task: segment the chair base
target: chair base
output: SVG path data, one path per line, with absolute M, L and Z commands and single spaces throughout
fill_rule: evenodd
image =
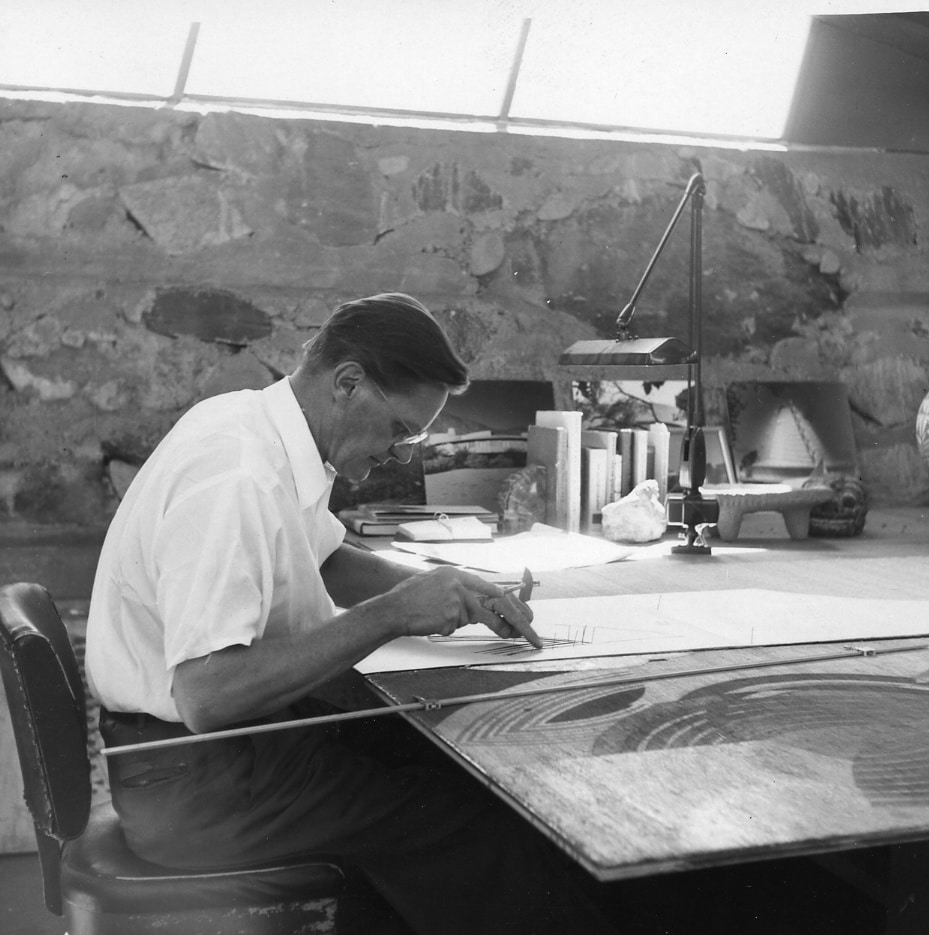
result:
M 164 935 L 289 935 L 296 933 L 335 933 L 338 897 L 345 886 L 343 873 L 335 862 L 324 857 L 296 859 L 276 864 L 230 870 L 176 870 L 152 864 L 137 857 L 127 846 L 116 814 L 108 804 L 93 808 L 85 834 L 65 845 L 61 865 L 62 907 L 70 935 L 111 935 L 152 931 Z
M 336 917 L 338 905 L 334 897 L 260 907 L 211 908 L 200 910 L 172 911 L 168 908 L 157 914 L 123 914 L 99 913 L 66 903 L 64 913 L 68 935 L 136 935 L 147 932 L 156 932 L 160 935 L 337 935 Z

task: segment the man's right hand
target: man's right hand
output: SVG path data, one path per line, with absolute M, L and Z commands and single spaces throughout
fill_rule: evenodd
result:
M 501 587 L 477 576 L 448 565 L 407 579 L 395 587 L 382 598 L 387 604 L 396 603 L 398 635 L 449 635 L 460 627 L 474 623 L 483 623 L 500 636 L 510 638 L 519 636 L 532 619 L 532 610 L 512 594 L 506 594 Z

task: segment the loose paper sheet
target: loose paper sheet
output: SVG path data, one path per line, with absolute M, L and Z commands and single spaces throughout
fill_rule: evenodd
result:
M 802 594 L 761 589 L 726 590 L 536 600 L 529 603 L 535 615 L 533 624 L 546 646 L 537 651 L 524 640 L 502 640 L 480 625 L 463 627 L 447 638 L 403 637 L 380 648 L 355 666 L 362 673 L 454 666 L 466 666 L 720 648 L 929 635 L 929 601 L 875 599 Z
M 559 529 L 536 523 L 530 531 L 506 537 L 487 543 L 416 543 L 397 540 L 392 543 L 393 547 L 430 559 L 489 572 L 520 574 L 528 566 L 535 573 L 609 563 L 626 558 L 633 550 L 603 539 L 575 533 L 567 533 Z

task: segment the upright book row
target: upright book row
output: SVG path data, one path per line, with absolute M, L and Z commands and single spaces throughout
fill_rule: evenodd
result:
M 623 497 L 644 480 L 654 478 L 658 482 L 660 501 L 665 502 L 667 493 L 670 433 L 666 425 L 656 423 L 648 429 L 587 430 L 582 428 L 582 413 L 571 411 L 538 411 L 534 425 L 529 426 L 527 437 L 527 464 L 538 464 L 546 468 L 546 522 L 569 531 L 588 531 L 599 523 L 604 506 Z

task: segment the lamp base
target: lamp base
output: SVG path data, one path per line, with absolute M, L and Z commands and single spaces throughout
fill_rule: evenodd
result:
M 699 490 L 691 490 L 679 495 L 680 499 L 675 501 L 675 506 L 680 505 L 680 524 L 686 527 L 685 531 L 681 534 L 686 540 L 684 544 L 672 547 L 671 554 L 700 555 L 709 556 L 712 551 L 704 536 L 704 530 L 719 522 L 720 505 L 715 498 L 702 496 Z M 672 512 L 672 493 L 668 503 L 669 517 Z
M 710 546 L 706 544 L 702 536 L 697 535 L 693 542 L 689 541 L 685 544 L 671 547 L 671 554 L 702 555 L 708 556 L 712 554 L 712 550 Z

